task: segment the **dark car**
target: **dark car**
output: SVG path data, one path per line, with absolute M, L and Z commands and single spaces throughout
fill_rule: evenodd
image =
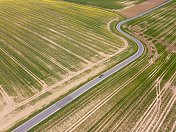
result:
M 105 75 L 103 74 L 98 77 L 100 78 Z

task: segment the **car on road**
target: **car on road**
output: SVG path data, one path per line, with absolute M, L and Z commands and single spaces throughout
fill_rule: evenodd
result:
M 98 77 L 100 78 L 104 76 L 105 75 L 103 74 Z

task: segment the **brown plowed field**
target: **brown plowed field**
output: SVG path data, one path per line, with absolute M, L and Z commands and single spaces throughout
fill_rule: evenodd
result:
M 122 10 L 118 12 L 120 14 L 128 18 L 135 16 L 138 14 L 139 14 L 152 8 L 156 6 L 161 4 L 162 3 L 166 2 L 168 0 L 147 0 L 147 1 L 137 5 L 132 6 L 128 8 Z

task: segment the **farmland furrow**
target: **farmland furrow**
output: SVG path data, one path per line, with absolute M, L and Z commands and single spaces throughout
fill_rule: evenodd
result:
M 99 103 L 92 109 L 87 113 L 80 119 L 65 131 L 72 131 L 79 125 L 84 121 L 90 116 L 98 109 L 102 106 L 108 101 L 122 89 L 126 86 L 132 81 L 140 74 L 144 71 L 149 67 L 149 64 L 147 65 L 137 73 L 137 75 L 132 77 L 132 78 L 126 81 L 127 82 L 123 84 L 117 89 L 110 94 L 108 95 L 110 96 L 108 96 Z
M 28 28 L 24 27 L 23 26 L 19 24 L 14 22 L 14 23 L 20 27 L 24 28 L 25 30 L 29 31 L 34 34 L 45 40 L 58 47 L 64 50 L 77 57 L 81 59 L 82 60 L 83 60 L 87 63 L 89 64 L 91 62 L 89 61 L 84 58 L 80 56 L 78 56 L 78 55 L 63 47 L 59 45 L 53 41 L 41 35 L 36 32 L 32 31 Z
M 77 105 L 67 113 L 67 116 L 64 116 L 57 121 L 53 123 L 55 124 L 52 123 L 54 122 L 51 122 L 53 127 L 54 125 L 62 122 L 68 117 L 72 115 L 74 115 L 75 111 L 79 108 L 82 107 L 88 103 L 88 101 L 91 101 L 93 97 L 95 98 L 96 97 L 100 94 L 102 94 L 100 93 L 107 89 L 107 87 L 113 83 L 113 79 L 112 81 L 108 82 L 109 83 L 105 85 L 107 86 L 105 86 L 100 89 L 99 89 L 89 96 L 87 97 L 89 98 L 85 98 L 81 103 L 80 101 L 79 105 Z M 136 63 L 132 68 L 136 68 L 139 67 L 144 60 L 143 58 L 142 60 Z M 127 70 L 126 72 L 119 76 L 118 79 L 121 79 L 127 75 Z
M 15 37 L 16 39 L 20 41 L 27 46 L 33 50 L 47 59 L 51 62 L 58 66 L 59 67 L 60 67 L 64 70 L 68 72 L 70 72 L 70 70 L 62 65 L 63 64 L 58 63 L 53 57 L 46 55 L 48 54 L 43 53 L 34 47 L 28 44 L 28 43 L 16 36 Z
M 8 56 L 15 62 L 24 70 L 31 76 L 37 80 L 43 87 L 47 87 L 46 86 L 45 82 L 44 82 L 36 76 L 23 65 L 16 59 L 12 56 L 4 49 L 2 49 L 2 46 L 0 49 Z M 5 41 L 4 40 L 4 42 L 5 42 Z
M 132 130 L 133 131 L 138 131 L 143 124 L 150 113 L 155 107 L 159 102 L 160 104 L 160 100 L 157 99 L 160 97 L 162 97 L 168 88 L 169 87 L 166 87 L 160 91 L 160 95 L 155 98 L 154 100 L 143 115 L 135 126 Z M 168 70 L 167 68 L 165 71 L 165 73 L 161 74 L 160 77 L 157 78 L 160 79 L 158 78 L 162 79 Z M 174 64 L 174 60 L 170 65 L 169 67 L 173 65 Z M 157 79 L 156 81 L 156 86 L 157 84 Z M 153 88 L 155 88 L 154 86 Z
M 107 126 L 105 125 L 108 125 L 108 123 L 111 124 L 116 117 L 115 113 L 117 113 L 119 109 L 117 108 L 114 113 L 109 113 L 110 116 L 105 118 L 105 120 L 110 120 L 107 122 L 105 122 L 100 125 L 98 130 L 95 131 L 99 131 L 100 127 L 101 129 L 105 129 L 103 128 Z M 123 116 L 123 119 L 119 120 L 121 121 L 117 123 L 119 124 L 115 126 L 117 126 L 118 129 L 118 127 L 123 121 L 123 120 L 127 119 L 125 118 L 129 116 L 127 115 L 132 112 L 129 111 L 133 110 L 134 107 L 135 109 L 135 104 L 137 105 L 141 105 L 139 104 L 143 101 L 139 99 L 140 101 L 141 102 L 136 102 L 132 107 L 133 108 L 129 109 L 128 113 Z M 151 80 L 153 78 L 150 76 L 148 76 L 148 79 L 147 77 L 143 83 L 147 83 L 146 82 Z M 135 96 L 130 97 L 129 101 L 127 98 L 128 102 L 129 103 L 132 98 L 136 98 L 138 95 L 137 94 L 137 90 Z M 142 98 L 147 94 L 149 94 L 149 91 L 152 91 L 150 88 L 148 92 L 147 90 L 146 93 L 140 98 Z M 162 68 L 160 67 L 164 64 L 161 64 L 161 66 L 157 67 L 158 66 L 154 67 L 158 70 L 160 70 L 158 69 L 159 67 Z M 152 71 L 147 75 L 154 74 L 154 72 Z M 142 87 L 144 85 L 142 84 L 138 87 Z M 117 128 L 115 127 L 112 131 Z M 96 130 L 91 130 L 94 131 Z M 125 107 L 124 105 L 123 107 Z
M 153 130 L 155 130 L 157 132 L 159 131 L 159 129 L 161 126 L 163 122 L 176 100 L 176 95 L 174 93 L 166 107 L 160 116 L 160 117 L 154 127 Z M 159 123 L 161 123 L 159 124 Z M 157 127 L 157 128 L 156 128 Z M 156 129 L 156 130 L 155 129 Z
M 155 115 L 154 118 L 158 118 L 156 117 L 158 116 L 161 109 L 160 110 L 161 104 L 161 98 L 165 93 L 166 91 L 169 87 L 166 87 L 166 89 L 165 88 L 163 93 L 163 88 L 160 92 L 160 94 L 157 94 L 156 101 L 157 99 L 155 106 L 156 108 L 157 106 L 158 104 L 159 106 L 158 111 Z M 155 87 L 157 88 L 158 87 L 160 88 L 160 83 L 162 79 L 166 74 L 169 69 L 174 63 L 173 62 L 169 65 L 171 66 L 167 66 L 169 67 L 160 75 L 156 81 L 156 85 Z M 148 122 L 151 124 L 148 126 L 147 125 L 147 130 L 144 131 L 147 131 L 151 128 L 149 127 L 153 127 L 151 126 L 156 123 L 154 123 L 155 121 L 153 118 L 152 122 Z M 152 119 L 152 117 L 148 117 L 151 119 Z M 159 86 L 158 85 L 157 87 L 158 84 L 159 83 Z M 154 110 L 154 105 L 153 108 Z M 149 113 L 150 115 L 150 112 Z
M 43 18 L 42 19 L 46 20 L 44 21 L 50 21 L 47 19 Z M 55 25 L 58 25 L 58 23 L 54 22 Z M 68 23 L 69 24 L 67 21 L 64 21 L 64 23 Z M 28 15 L 32 15 L 30 14 L 26 12 Z M 38 17 L 40 18 L 42 17 L 37 16 L 34 17 Z M 53 23 L 53 21 L 51 21 L 49 22 Z M 20 10 L 23 12 L 25 11 Z M 36 15 L 37 11 L 35 14 Z M 20 6 L 19 8 L 21 8 Z M 31 11 L 31 13 L 32 13 L 32 12 Z M 41 14 L 40 13 L 40 15 L 41 15 Z M 43 15 L 43 14 L 42 13 L 42 15 Z M 47 17 L 48 17 L 48 16 L 47 15 Z M 62 21 L 62 20 L 61 19 L 61 21 Z M 107 39 L 108 39 L 108 38 L 107 37 Z
M 173 125 L 171 130 L 172 132 L 176 131 L 176 120 Z

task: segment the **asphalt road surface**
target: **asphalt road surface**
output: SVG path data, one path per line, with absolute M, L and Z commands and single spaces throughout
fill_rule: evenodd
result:
M 133 37 L 126 33 L 121 30 L 120 28 L 122 24 L 136 18 L 141 16 L 158 8 L 172 1 L 173 0 L 170 0 L 156 7 L 149 10 L 138 15 L 120 22 L 121 23 L 118 23 L 116 27 L 118 31 L 122 33 L 124 35 L 130 38 L 136 42 L 138 46 L 138 51 L 132 56 L 120 63 L 104 73 L 103 74 L 101 77 L 97 77 L 89 82 L 72 93 L 62 99 L 46 109 L 26 122 L 15 129 L 14 128 L 13 132 L 24 132 L 29 130 L 47 118 L 60 109 L 68 104 L 94 86 L 99 83 L 106 78 L 116 72 L 120 69 L 124 67 L 128 64 L 135 60 L 143 54 L 144 48 L 140 41 L 139 41 Z

